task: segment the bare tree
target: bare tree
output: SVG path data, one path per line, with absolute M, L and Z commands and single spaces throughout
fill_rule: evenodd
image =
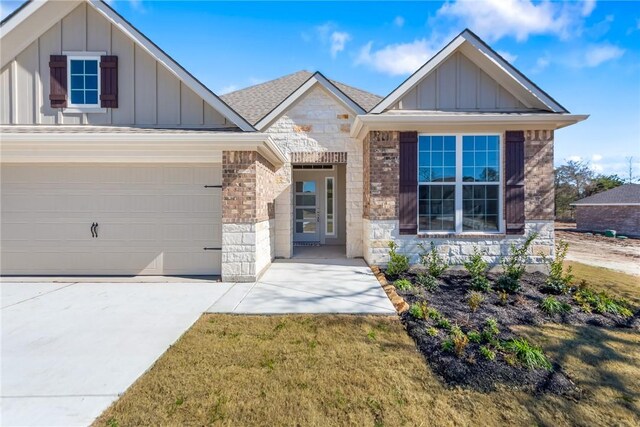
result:
M 634 157 L 632 156 L 628 156 L 630 157 L 625 157 L 626 162 L 627 160 L 628 166 L 628 174 L 627 183 L 632 183 L 639 180 L 640 179 L 639 177 L 634 175 L 633 167 L 633 163 Z

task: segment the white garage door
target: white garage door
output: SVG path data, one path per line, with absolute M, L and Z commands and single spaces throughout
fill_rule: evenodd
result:
M 216 275 L 221 272 L 221 165 L 176 165 L 36 164 L 2 164 L 1 169 L 1 273 L 5 275 Z

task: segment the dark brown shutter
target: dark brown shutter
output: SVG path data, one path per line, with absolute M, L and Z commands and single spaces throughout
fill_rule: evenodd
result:
M 525 162 L 524 154 L 525 146 L 524 142 L 525 140 L 523 131 L 506 131 L 505 154 L 505 207 L 506 229 L 506 234 L 524 234 L 525 218 L 525 174 L 524 170 Z
M 101 56 L 100 66 L 101 70 L 101 90 L 100 103 L 102 108 L 118 108 L 118 56 Z
M 51 55 L 49 64 L 50 70 L 50 95 L 49 93 L 50 104 L 52 108 L 65 108 L 67 105 L 67 57 L 64 55 Z
M 400 177 L 399 188 L 399 214 L 400 234 L 405 235 L 413 235 L 417 234 L 417 202 L 418 180 L 417 168 L 418 158 L 418 139 L 417 132 L 400 132 L 400 158 L 399 165 Z

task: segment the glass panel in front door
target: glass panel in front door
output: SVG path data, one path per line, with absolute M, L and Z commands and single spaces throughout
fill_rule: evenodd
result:
M 319 231 L 317 203 L 317 187 L 315 181 L 297 181 L 295 184 L 295 240 L 300 241 L 319 241 Z

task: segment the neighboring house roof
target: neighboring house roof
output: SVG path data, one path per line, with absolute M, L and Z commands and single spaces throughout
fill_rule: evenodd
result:
M 364 111 L 368 111 L 383 98 L 373 94 L 340 82 L 326 79 L 322 74 L 302 70 L 273 80 L 229 93 L 220 97 L 242 115 L 246 120 L 255 125 L 272 112 L 306 83 L 315 76 L 320 80 L 326 80 L 329 90 L 332 86 L 340 92 Z
M 387 96 L 371 109 L 368 113 L 380 114 L 391 108 L 407 93 L 418 84 L 457 50 L 462 50 L 475 62 L 500 81 L 506 88 L 520 99 L 529 109 L 557 113 L 569 113 L 566 109 L 509 63 L 470 30 L 466 29 L 409 77 Z
M 600 205 L 605 206 L 609 205 L 613 206 L 618 205 L 636 205 L 640 206 L 640 184 L 625 184 L 618 187 L 584 198 L 573 203 L 570 205 L 577 206 L 591 206 Z
M 92 7 L 116 27 L 128 36 L 139 46 L 163 65 L 189 88 L 199 95 L 203 100 L 244 131 L 255 131 L 254 127 L 239 114 L 148 38 L 137 29 L 103 0 L 81 0 L 61 2 L 47 1 L 35 1 L 29 0 L 0 23 L 0 40 L 10 36 L 12 31 L 17 30 L 16 36 L 21 43 L 3 43 L 3 50 L 12 45 L 18 52 L 3 52 L 2 68 L 6 62 L 39 37 L 68 12 L 67 8 L 73 8 L 84 1 Z M 46 4 L 55 4 L 53 11 L 39 17 L 37 30 L 32 28 L 27 32 L 22 31 L 18 28 L 22 22 L 37 12 Z M 63 15 L 59 16 L 55 13 Z

